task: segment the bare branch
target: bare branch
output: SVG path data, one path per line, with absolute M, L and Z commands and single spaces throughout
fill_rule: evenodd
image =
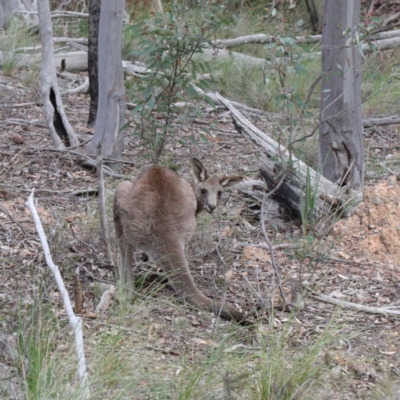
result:
M 312 294 L 310 297 L 318 301 L 330 304 L 336 305 L 341 307 L 353 309 L 367 313 L 377 314 L 381 314 L 387 316 L 400 316 L 400 310 L 396 310 L 392 307 L 388 306 L 389 307 L 375 307 L 367 306 L 360 304 L 349 302 L 333 298 L 324 295 L 318 294 Z
M 51 255 L 47 240 L 40 219 L 33 201 L 34 189 L 33 189 L 26 203 L 30 210 L 38 232 L 47 264 L 50 269 L 53 273 L 59 290 L 71 325 L 74 331 L 75 342 L 77 358 L 78 358 L 78 374 L 82 391 L 83 389 L 84 398 L 89 398 L 90 391 L 88 383 L 85 358 L 82 328 L 82 322 L 81 318 L 77 317 L 74 312 L 71 303 L 68 292 L 66 289 L 61 275 L 58 266 L 54 264 Z
M 97 148 L 97 152 L 96 159 L 97 167 L 98 189 L 99 206 L 102 235 L 103 241 L 106 248 L 107 258 L 108 262 L 113 265 L 113 262 L 111 249 L 107 219 L 105 204 L 104 176 L 103 171 L 102 147 L 100 142 Z

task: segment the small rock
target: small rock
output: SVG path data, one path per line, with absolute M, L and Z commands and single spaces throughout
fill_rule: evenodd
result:
M 397 183 L 397 177 L 394 175 L 392 175 L 388 177 L 387 182 L 389 186 L 395 186 Z
M 383 200 L 377 197 L 374 197 L 373 202 L 375 205 L 380 205 L 384 203 Z

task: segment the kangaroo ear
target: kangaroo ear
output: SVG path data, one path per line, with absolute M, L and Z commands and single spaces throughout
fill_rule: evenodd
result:
M 225 176 L 221 178 L 219 178 L 221 186 L 224 187 L 229 187 L 234 185 L 242 181 L 244 177 L 240 176 Z
M 196 180 L 197 182 L 201 182 L 205 181 L 208 177 L 208 175 L 207 171 L 201 162 L 196 158 L 192 158 L 190 161 L 192 174 Z

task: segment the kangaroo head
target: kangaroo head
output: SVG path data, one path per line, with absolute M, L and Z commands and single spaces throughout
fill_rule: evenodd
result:
M 195 184 L 193 188 L 197 201 L 197 207 L 196 214 L 200 212 L 204 209 L 211 213 L 220 205 L 223 188 L 231 186 L 241 181 L 244 177 L 240 176 L 227 176 L 219 177 L 213 176 L 209 177 L 207 171 L 201 162 L 195 158 L 191 158 L 191 171 L 195 179 Z

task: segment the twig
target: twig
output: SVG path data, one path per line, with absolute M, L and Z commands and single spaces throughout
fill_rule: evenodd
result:
M 270 197 L 275 191 L 277 191 L 284 181 L 286 179 L 287 173 L 284 173 L 280 180 L 273 190 L 271 190 L 267 195 L 264 191 L 264 195 L 262 203 L 260 220 L 262 232 L 265 239 L 268 245 L 270 251 L 271 259 L 271 263 L 273 267 L 277 281 L 281 296 L 286 306 L 288 304 L 282 286 L 279 272 L 278 267 L 275 262 L 274 253 L 272 245 L 269 239 L 265 228 L 264 219 L 264 214 L 265 202 L 266 198 Z
M 270 250 L 270 246 L 263 244 L 259 244 L 247 242 L 240 242 L 236 243 L 237 246 L 246 247 L 252 247 L 265 249 Z M 299 248 L 299 244 L 282 243 L 281 244 L 277 244 L 272 246 L 273 250 L 288 249 L 294 249 Z
M 74 231 L 73 226 L 76 224 L 72 223 L 71 222 L 69 226 L 73 237 L 79 242 L 88 247 L 96 254 L 97 250 L 97 248 L 96 248 L 90 244 L 82 240 L 78 237 L 76 235 Z
M 217 221 L 219 229 L 219 238 L 218 242 L 215 247 L 215 249 L 222 264 L 226 267 L 226 262 L 224 261 L 222 256 L 219 251 L 219 246 L 221 242 L 222 237 L 221 232 L 221 224 L 220 219 L 218 219 L 214 214 L 213 216 L 216 221 Z M 225 284 L 225 289 L 223 294 L 223 298 L 221 302 L 221 306 L 215 319 L 214 330 L 215 331 L 217 327 L 223 307 L 226 301 L 226 286 Z
M 63 95 L 69 94 L 68 95 L 79 93 L 82 92 L 86 94 L 89 88 L 89 78 L 86 78 L 84 82 L 79 86 L 75 88 L 66 90 L 61 92 L 62 96 Z
M 381 314 L 387 316 L 389 315 L 394 316 L 400 316 L 400 310 L 398 311 L 394 310 L 390 307 L 372 307 L 346 301 L 336 299 L 323 295 L 319 294 L 315 294 L 311 289 L 307 288 L 306 289 L 313 293 L 310 297 L 318 301 L 339 306 L 341 307 L 353 309 L 367 313 L 376 314 Z
M 314 81 L 311 85 L 304 101 L 303 106 L 302 106 L 300 115 L 303 116 L 305 109 L 306 105 L 310 99 L 315 88 L 320 81 L 322 76 L 323 75 L 319 75 Z
M 10 104 L 4 105 L 0 105 L 0 109 L 13 108 L 25 108 L 31 106 L 41 106 L 43 105 L 39 102 L 26 102 L 28 103 Z
M 7 210 L 0 206 L 0 212 L 6 214 L 10 219 L 13 223 L 17 224 L 24 234 L 26 236 L 34 238 L 34 236 L 27 233 L 26 232 L 23 227 L 18 221 L 14 220 L 12 216 Z
M 81 265 L 80 264 L 80 268 L 81 268 L 94 280 L 98 282 L 108 284 L 114 286 L 115 284 L 115 282 L 113 282 L 105 280 L 98 278 L 89 271 L 85 266 Z
M 30 210 L 35 223 L 36 228 L 38 232 L 47 264 L 50 269 L 53 273 L 61 295 L 70 324 L 74 331 L 75 342 L 77 358 L 78 358 L 78 374 L 81 388 L 83 389 L 84 394 L 83 398 L 89 398 L 90 392 L 87 376 L 82 329 L 82 319 L 76 316 L 73 310 L 69 296 L 58 268 L 53 262 L 47 240 L 40 219 L 33 201 L 34 189 L 33 189 L 26 203 Z
M 263 304 L 265 308 L 267 305 L 266 301 L 264 299 L 261 294 L 256 291 L 251 283 L 245 275 L 240 271 L 234 268 L 232 268 L 233 271 L 238 274 L 245 280 L 247 284 L 260 302 L 262 304 Z
M 100 142 L 97 148 L 96 161 L 97 167 L 98 189 L 98 195 L 100 215 L 101 228 L 103 241 L 105 246 L 106 246 L 107 260 L 110 264 L 113 264 L 109 233 L 105 203 L 104 177 L 103 170 L 102 146 Z
M 398 12 L 385 19 L 382 23 L 382 27 L 384 27 L 388 25 L 392 22 L 398 20 L 400 16 L 400 12 Z

